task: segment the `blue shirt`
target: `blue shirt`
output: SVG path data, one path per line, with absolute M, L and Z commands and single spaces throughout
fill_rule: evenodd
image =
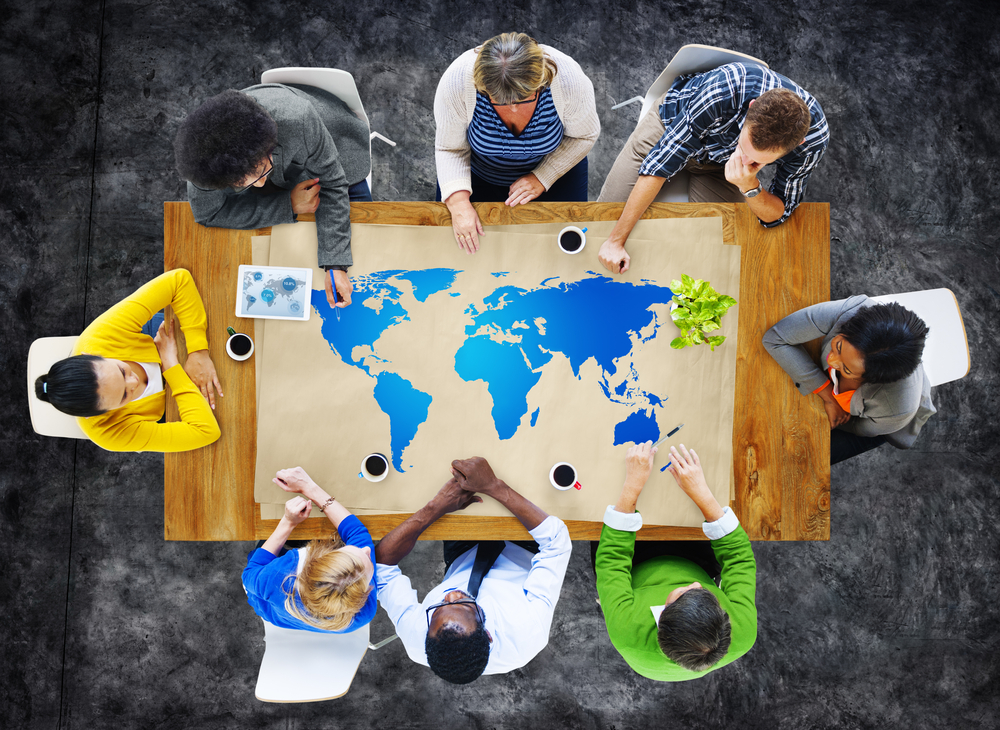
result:
M 804 142 L 776 161 L 776 172 L 768 191 L 784 201 L 784 212 L 779 220 L 762 224 L 766 227 L 777 226 L 788 218 L 803 198 L 808 177 L 822 158 L 829 141 L 829 128 L 821 107 L 814 97 L 786 77 L 759 66 L 732 63 L 704 73 L 678 76 L 658 110 L 666 132 L 647 155 L 639 170 L 640 175 L 671 178 L 691 160 L 701 163 L 709 162 L 724 165 L 733 154 L 751 101 L 768 90 L 785 88 L 802 98 L 810 111 L 811 123 Z
M 293 590 L 299 557 L 299 550 L 290 550 L 279 557 L 259 547 L 250 556 L 242 577 L 248 601 L 258 616 L 274 625 L 287 628 L 329 633 L 349 633 L 371 622 L 377 610 L 376 590 L 372 590 L 362 608 L 355 616 L 350 625 L 341 631 L 329 632 L 301 621 L 290 614 L 285 608 L 286 590 Z M 356 516 L 350 515 L 341 521 L 338 531 L 345 544 L 360 548 L 369 547 L 374 564 L 374 544 L 367 530 Z M 306 613 L 297 592 L 295 598 L 301 611 Z M 374 574 L 370 585 L 374 587 L 376 583 Z
M 540 91 L 532 118 L 520 134 L 514 135 L 502 121 L 486 95 L 477 92 L 476 107 L 467 130 L 467 136 L 471 151 L 471 169 L 478 176 L 495 185 L 509 185 L 535 169 L 545 156 L 558 148 L 564 136 L 563 124 L 558 115 L 549 88 Z

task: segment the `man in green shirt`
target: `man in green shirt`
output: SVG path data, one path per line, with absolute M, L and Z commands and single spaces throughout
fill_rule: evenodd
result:
M 755 605 L 756 566 L 749 539 L 732 510 L 721 507 L 708 487 L 696 452 L 671 447 L 671 473 L 680 487 L 699 507 L 707 521 L 702 525 L 722 572 L 719 587 L 706 569 L 694 561 L 668 553 L 635 563 L 636 533 L 643 524 L 635 505 L 651 471 L 656 450 L 647 442 L 630 448 L 626 462 L 626 479 L 617 505 L 607 507 L 595 564 L 598 592 L 611 642 L 634 671 L 648 678 L 661 681 L 683 681 L 698 678 L 739 658 L 753 647 L 757 633 L 757 613 Z M 663 551 L 673 552 L 671 543 L 662 543 Z

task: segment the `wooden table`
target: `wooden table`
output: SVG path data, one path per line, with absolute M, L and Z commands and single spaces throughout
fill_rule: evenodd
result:
M 829 540 L 829 425 L 819 399 L 802 397 L 761 345 L 762 334 L 775 322 L 800 308 L 829 299 L 829 204 L 804 202 L 784 225 L 769 229 L 762 227 L 745 204 L 674 204 L 652 204 L 644 218 L 722 217 L 724 243 L 741 245 L 740 307 L 733 437 L 735 496 L 732 506 L 752 540 Z M 198 285 L 208 313 L 210 354 L 217 367 L 225 394 L 216 411 L 223 435 L 214 445 L 194 451 L 165 455 L 165 540 L 246 540 L 267 538 L 278 522 L 262 520 L 253 496 L 256 443 L 255 385 L 253 362 L 235 363 L 224 354 L 226 325 L 253 334 L 252 320 L 235 319 L 234 281 L 239 264 L 251 264 L 251 236 L 268 232 L 207 228 L 196 224 L 187 202 L 166 202 L 165 206 L 165 269 L 188 268 Z M 533 203 L 511 209 L 497 202 L 475 205 L 484 225 L 528 224 L 566 221 L 617 220 L 623 204 L 581 203 Z M 430 527 L 420 539 L 525 538 L 528 534 L 514 517 L 477 517 L 449 514 Z M 352 203 L 351 220 L 356 223 L 450 225 L 448 210 L 442 203 Z M 644 527 L 639 539 L 702 539 L 700 528 Z M 381 538 L 407 515 L 376 515 L 360 517 L 375 539 Z M 301 539 L 328 535 L 332 529 L 327 519 L 310 518 L 292 536 Z M 598 539 L 602 523 L 567 521 L 573 540 Z M 168 419 L 178 419 L 174 400 L 168 399 Z

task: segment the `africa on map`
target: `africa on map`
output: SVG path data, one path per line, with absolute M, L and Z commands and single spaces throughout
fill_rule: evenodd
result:
M 670 289 L 645 280 L 635 283 L 618 281 L 592 271 L 574 282 L 551 276 L 528 288 L 503 284 L 508 272 L 492 272 L 497 284 L 485 299 L 468 302 L 452 287 L 463 271 L 444 267 L 418 270 L 384 270 L 353 278 L 353 303 L 336 318 L 323 290 L 312 290 L 311 303 L 322 319 L 321 331 L 334 356 L 373 379 L 373 398 L 389 419 L 392 466 L 399 472 L 407 471 L 405 452 L 427 417 L 436 394 L 423 391 L 411 383 L 406 362 L 395 362 L 380 352 L 379 340 L 393 328 L 408 326 L 415 313 L 410 308 L 425 306 L 431 296 L 458 298 L 466 323 L 462 343 L 450 358 L 459 377 L 465 382 L 484 381 L 492 400 L 491 418 L 500 441 L 512 439 L 521 429 L 535 428 L 541 409 L 536 407 L 527 419 L 529 394 L 541 381 L 555 354 L 566 358 L 577 381 L 584 378 L 583 364 L 592 359 L 597 366 L 595 385 L 609 402 L 620 406 L 621 419 L 614 427 L 613 445 L 658 439 L 662 430 L 658 418 L 667 396 L 641 387 L 633 351 L 656 338 L 662 324 L 671 324 L 665 309 L 673 296 Z

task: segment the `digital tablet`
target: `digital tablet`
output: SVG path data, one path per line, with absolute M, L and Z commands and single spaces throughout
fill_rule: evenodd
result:
M 313 269 L 306 268 L 240 265 L 238 277 L 236 316 L 246 318 L 264 318 L 306 321 L 310 318 Z

